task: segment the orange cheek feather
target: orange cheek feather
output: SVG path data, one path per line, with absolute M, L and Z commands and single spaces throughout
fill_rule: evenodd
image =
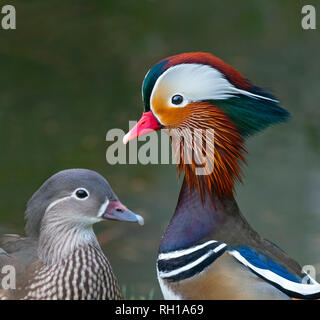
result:
M 164 85 L 159 85 L 151 100 L 151 104 L 153 112 L 158 118 L 160 120 L 161 124 L 168 128 L 171 128 L 179 126 L 185 120 L 190 116 L 191 112 L 190 108 L 184 107 L 173 107 L 168 105 L 169 97 L 168 91 Z
M 199 176 L 195 175 L 195 164 L 184 164 L 182 159 L 178 165 L 178 172 L 184 171 L 187 182 L 190 187 L 198 187 L 201 196 L 205 193 L 205 189 L 214 190 L 218 197 L 225 195 L 231 195 L 234 191 L 234 181 L 237 180 L 241 181 L 241 173 L 240 162 L 244 162 L 243 154 L 245 151 L 243 144 L 243 140 L 238 131 L 226 114 L 215 106 L 203 102 L 195 103 L 191 103 L 184 107 L 174 107 L 168 106 L 168 94 L 164 87 L 159 87 L 152 98 L 152 107 L 154 113 L 165 127 L 169 129 L 179 128 L 200 129 L 214 129 L 214 152 L 211 150 L 215 165 L 213 173 L 206 176 Z

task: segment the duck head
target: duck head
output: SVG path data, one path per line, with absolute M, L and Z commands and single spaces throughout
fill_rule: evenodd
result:
M 106 179 L 95 171 L 84 169 L 69 169 L 58 172 L 47 180 L 29 200 L 25 214 L 26 222 L 26 232 L 29 237 L 36 238 L 40 236 L 46 236 L 44 231 L 49 230 L 55 230 L 55 235 L 60 225 L 64 231 L 75 229 L 88 229 L 94 224 L 106 220 L 113 220 L 143 223 L 143 217 L 134 213 L 121 203 Z
M 197 128 L 203 132 L 201 144 L 191 142 L 186 139 L 182 142 L 187 148 L 177 148 L 180 150 L 191 150 L 195 153 L 201 154 L 206 153 L 206 157 L 214 162 L 214 169 L 204 175 L 197 175 L 195 171 L 197 166 L 194 162 L 186 161 L 186 151 L 179 151 L 181 159 L 177 165 L 179 173 L 184 171 L 187 183 L 192 188 L 197 187 L 202 196 L 205 189 L 214 190 L 217 196 L 232 195 L 234 191 L 234 184 L 236 180 L 241 180 L 241 170 L 240 165 L 244 160 L 244 140 L 249 136 L 264 129 L 273 124 L 285 121 L 289 117 L 289 113 L 278 105 L 276 98 L 255 86 L 238 71 L 220 59 L 208 53 L 195 52 L 193 53 L 185 53 L 165 58 L 152 67 L 146 75 L 142 88 L 142 93 L 145 110 L 140 120 L 124 137 L 124 143 L 154 130 L 167 129 L 172 135 L 185 129 L 189 129 L 194 137 Z M 203 133 L 209 129 L 213 129 L 214 134 L 210 137 Z M 180 144 L 180 142 L 172 145 L 174 151 Z

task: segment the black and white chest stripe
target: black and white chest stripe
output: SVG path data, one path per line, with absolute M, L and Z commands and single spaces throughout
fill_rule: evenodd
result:
M 165 253 L 160 253 L 158 257 L 157 265 L 158 277 L 164 280 L 171 282 L 180 281 L 194 276 L 200 273 L 210 265 L 225 252 L 227 245 L 221 242 L 213 240 L 208 241 L 186 249 L 179 250 Z

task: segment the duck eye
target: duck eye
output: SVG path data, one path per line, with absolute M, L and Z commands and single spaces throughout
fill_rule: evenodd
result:
M 82 199 L 84 199 L 88 197 L 88 193 L 87 191 L 83 189 L 78 189 L 80 190 L 77 190 L 75 194 L 77 198 Z
M 183 101 L 183 97 L 180 95 L 174 95 L 171 100 L 173 104 L 178 105 L 182 103 Z

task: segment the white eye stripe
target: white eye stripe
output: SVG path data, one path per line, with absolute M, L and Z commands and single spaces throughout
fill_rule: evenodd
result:
M 64 201 L 70 198 L 70 196 L 67 196 L 56 200 L 49 204 L 45 211 L 45 215 L 48 212 L 55 206 L 59 203 Z
M 55 206 L 59 203 L 71 198 L 76 198 L 74 199 L 82 201 L 87 199 L 90 195 L 89 191 L 85 188 L 78 188 L 70 195 L 72 196 L 68 196 L 61 198 L 58 199 L 49 204 L 45 211 L 45 213 L 46 213 L 52 209 Z M 88 196 L 82 199 L 77 197 L 76 194 L 76 192 L 79 190 L 83 190 L 87 192 Z
M 253 98 L 267 100 L 274 102 L 278 102 L 278 101 L 267 97 L 252 93 L 248 91 L 240 89 L 231 84 L 221 72 L 211 66 L 193 63 L 194 64 L 179 64 L 168 69 L 162 74 L 158 78 L 153 88 L 150 100 L 151 110 L 152 108 L 152 99 L 159 86 L 163 84 L 167 89 L 168 99 L 171 99 L 176 94 L 181 94 L 188 103 L 197 101 L 212 100 L 224 100 L 240 94 Z M 169 101 L 170 106 L 178 107 L 184 105 L 174 105 Z
M 151 98 L 151 102 L 154 93 L 160 84 L 164 82 L 169 91 L 170 98 L 178 92 L 183 93 L 184 98 L 190 101 L 199 101 L 213 99 L 227 99 L 237 93 L 237 89 L 226 79 L 222 73 L 210 66 L 198 64 L 181 64 L 172 67 L 165 71 L 157 80 L 154 86 Z

